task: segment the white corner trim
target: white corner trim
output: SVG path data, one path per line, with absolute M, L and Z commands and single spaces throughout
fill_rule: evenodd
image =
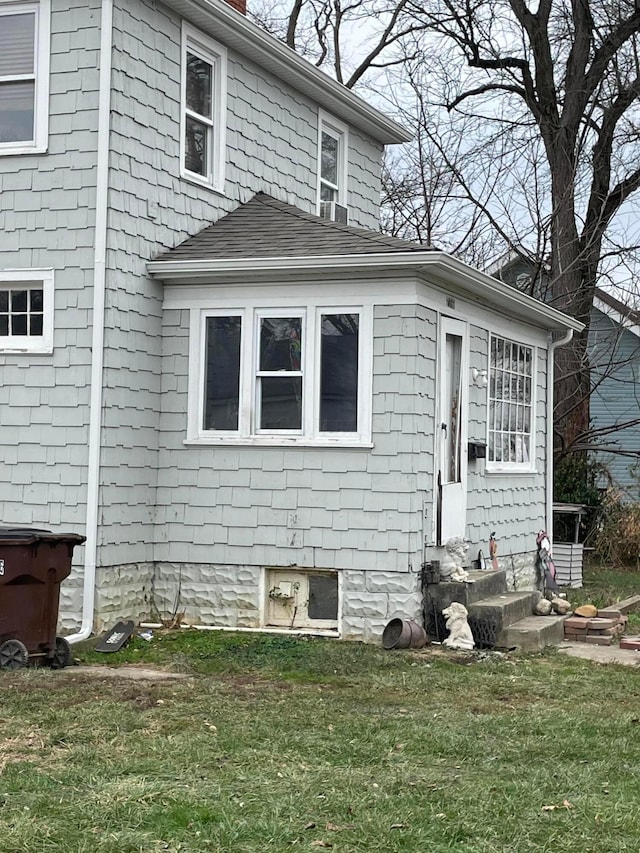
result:
M 547 366 L 546 411 L 545 415 L 546 433 L 546 469 L 545 474 L 546 530 L 553 548 L 553 496 L 554 462 L 553 454 L 554 446 L 554 401 L 555 367 L 555 349 L 570 343 L 573 337 L 573 329 L 569 329 L 560 337 L 550 342 L 547 358 Z

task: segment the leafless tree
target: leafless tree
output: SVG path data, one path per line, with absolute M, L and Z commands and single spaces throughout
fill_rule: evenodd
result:
M 261 4 L 249 9 L 249 14 L 259 24 L 316 65 L 325 69 L 348 88 L 356 87 L 367 74 L 377 70 L 403 64 L 406 58 L 406 50 L 400 48 L 408 37 L 424 30 L 428 24 L 416 16 L 409 0 L 293 0 L 289 4 L 275 0 L 266 0 Z
M 443 49 L 464 60 L 467 71 L 447 94 L 448 112 L 483 116 L 488 124 L 506 123 L 523 143 L 523 154 L 541 143 L 549 184 L 547 217 L 550 251 L 551 302 L 587 325 L 583 333 L 575 335 L 573 345 L 558 350 L 556 423 L 559 451 L 582 445 L 589 428 L 589 365 L 587 353 L 588 326 L 599 272 L 607 249 L 607 233 L 614 218 L 640 186 L 640 7 L 636 0 L 486 0 L 437 0 L 412 7 L 417 18 L 429 26 L 429 51 Z
M 388 156 L 384 173 L 383 226 L 392 232 L 447 249 L 482 267 L 500 245 L 518 250 L 525 244 L 528 256 L 544 266 L 548 301 L 585 323 L 585 332 L 575 335 L 572 346 L 558 349 L 556 397 L 557 450 L 559 455 L 590 447 L 589 413 L 590 375 L 587 339 L 596 286 L 638 251 L 640 233 L 631 220 L 624 235 L 619 225 L 640 187 L 640 3 L 636 0 L 372 0 L 294 0 L 287 8 L 273 0 L 274 6 L 262 11 L 263 25 L 349 87 L 362 87 L 375 78 L 378 98 L 385 96 L 396 115 L 415 128 L 415 143 Z M 382 73 L 390 75 L 387 88 L 378 84 Z

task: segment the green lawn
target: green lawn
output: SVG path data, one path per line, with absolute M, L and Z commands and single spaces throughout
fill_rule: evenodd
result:
M 83 660 L 144 663 L 191 674 L 187 680 L 164 683 L 113 681 L 73 671 L 34 670 L 0 674 L 0 853 L 135 853 L 215 851 L 227 853 L 331 849 L 339 853 L 539 851 L 636 851 L 640 829 L 640 671 L 588 663 L 553 654 L 526 657 L 442 652 L 389 652 L 360 644 L 248 634 L 185 631 L 156 635 L 151 643 L 136 638 L 125 651 L 108 657 L 80 651 Z

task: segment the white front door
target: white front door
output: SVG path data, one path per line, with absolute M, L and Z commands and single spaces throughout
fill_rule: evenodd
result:
M 438 407 L 438 418 L 436 426 L 436 539 L 439 546 L 455 536 L 464 538 L 466 525 L 467 483 L 467 430 L 468 406 L 467 402 L 468 370 L 468 335 L 466 323 L 441 316 L 438 353 L 439 362 Z

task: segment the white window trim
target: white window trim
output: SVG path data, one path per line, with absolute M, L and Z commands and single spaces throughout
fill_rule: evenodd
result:
M 502 332 L 489 332 L 487 365 L 489 380 L 487 387 L 486 398 L 487 426 L 486 432 L 487 450 L 488 454 L 490 439 L 490 430 L 489 417 L 491 402 L 490 396 L 491 384 L 491 343 L 494 338 L 526 347 L 532 351 L 531 401 L 530 457 L 528 462 L 502 462 L 490 461 L 487 455 L 485 469 L 486 473 L 507 474 L 524 474 L 536 472 L 536 457 L 537 449 L 536 444 L 537 432 L 536 423 L 537 401 L 536 397 L 538 366 L 538 346 L 515 338 Z
M 347 207 L 348 177 L 348 166 L 349 134 L 347 125 L 320 110 L 318 114 L 317 162 L 316 212 L 319 216 L 320 211 L 322 178 L 321 173 L 321 164 L 322 136 L 323 132 L 332 136 L 338 140 L 338 182 L 336 203 Z
M 16 2 L 6 3 L 0 0 L 0 15 L 35 12 L 35 35 L 34 62 L 35 89 L 34 102 L 34 137 L 32 141 L 0 142 L 0 155 L 33 154 L 46 152 L 48 144 L 50 41 L 50 0 L 39 0 L 39 2 Z
M 226 48 L 183 21 L 182 26 L 181 61 L 180 128 L 180 174 L 182 178 L 197 185 L 206 187 L 220 193 L 224 193 L 226 150 L 226 111 L 227 89 L 227 53 Z M 186 64 L 188 51 L 197 55 L 212 65 L 213 73 L 212 148 L 209 159 L 207 176 L 202 176 L 185 168 L 186 113 Z
M 39 336 L 10 336 L 0 339 L 0 354 L 51 354 L 53 350 L 54 316 L 54 271 L 50 269 L 2 269 L 0 273 L 0 290 L 7 289 L 6 285 L 23 282 L 41 282 L 43 290 L 43 334 Z
M 278 308 L 258 302 L 231 305 L 227 308 L 191 308 L 190 317 L 187 435 L 185 444 L 227 445 L 371 447 L 372 370 L 373 366 L 373 311 L 371 306 L 307 301 L 303 304 Z M 257 332 L 260 316 L 304 316 L 302 365 L 303 381 L 303 427 L 301 431 L 258 431 L 256 423 L 256 372 L 259 347 Z M 358 433 L 325 433 L 318 430 L 320 398 L 320 314 L 359 314 L 358 403 Z M 215 316 L 241 316 L 243 324 L 240 358 L 239 428 L 236 432 L 203 430 L 206 318 Z

